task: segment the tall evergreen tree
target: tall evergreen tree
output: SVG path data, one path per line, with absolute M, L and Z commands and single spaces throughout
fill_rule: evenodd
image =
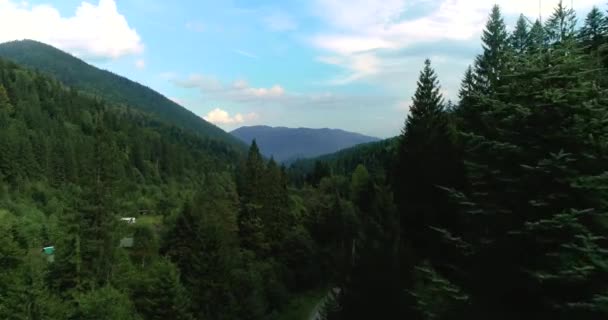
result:
M 132 288 L 132 298 L 134 305 L 138 312 L 144 319 L 157 320 L 164 320 L 168 319 L 185 320 L 192 319 L 188 312 L 190 299 L 187 292 L 181 283 L 179 278 L 179 274 L 175 266 L 168 261 L 158 260 L 153 263 L 147 268 L 138 273 L 138 280 L 135 284 L 135 288 Z
M 587 16 L 585 22 L 583 26 L 579 31 L 579 37 L 583 44 L 583 46 L 589 50 L 597 50 L 600 46 L 606 42 L 606 38 L 608 31 L 608 21 L 606 17 L 602 11 L 598 8 L 594 6 Z
M 521 54 L 527 52 L 530 46 L 530 36 L 529 23 L 527 18 L 522 14 L 518 19 L 514 30 L 510 37 L 510 42 L 512 47 L 515 51 L 515 53 Z
M 537 19 L 534 23 L 530 29 L 529 35 L 529 39 L 530 51 L 534 52 L 538 52 L 543 50 L 547 47 L 548 41 L 547 37 L 547 33 L 541 21 Z
M 443 105 L 443 99 L 437 77 L 428 59 L 418 81 L 418 87 L 414 96 L 410 114 L 407 119 L 400 140 L 400 147 L 397 160 L 397 171 L 395 175 L 396 199 L 400 209 L 402 229 L 422 257 L 437 251 L 436 235 L 432 232 L 431 227 L 449 223 L 451 207 L 448 200 L 448 195 L 441 187 L 455 187 L 462 182 L 462 171 L 459 164 L 459 158 L 454 135 Z
M 557 318 L 598 319 L 606 316 L 607 270 L 606 244 L 601 237 L 607 231 L 602 223 L 607 209 L 605 199 L 606 178 L 605 141 L 608 131 L 597 119 L 605 119 L 608 114 L 607 90 L 596 82 L 603 70 L 566 43 L 561 47 L 549 50 L 519 62 L 508 77 L 509 81 L 494 97 L 480 102 L 491 106 L 482 119 L 491 130 L 479 131 L 473 128 L 464 128 L 463 135 L 466 147 L 466 159 L 470 191 L 454 192 L 454 199 L 460 203 L 462 209 L 454 211 L 460 223 L 438 230 L 453 249 L 442 249 L 442 254 L 450 259 L 443 264 L 451 267 L 441 272 L 452 282 L 463 288 L 470 297 L 469 319 L 510 319 L 521 314 L 532 314 L 542 318 Z
M 283 177 L 281 170 L 272 157 L 267 164 L 263 179 L 263 187 L 264 192 L 262 198 L 263 211 L 261 216 L 265 229 L 265 233 L 268 237 L 271 246 L 276 250 L 281 243 L 292 224 L 292 221 L 289 221 L 289 215 L 287 210 L 289 206 L 288 192 L 286 182 Z
M 82 270 L 85 274 L 84 283 L 92 288 L 105 285 L 110 281 L 113 258 L 118 242 L 114 232 L 118 220 L 115 201 L 116 187 L 115 183 L 120 177 L 120 156 L 116 146 L 110 138 L 103 122 L 103 112 L 99 118 L 94 141 L 92 159 L 87 177 L 87 183 L 84 194 L 78 205 L 81 216 L 80 223 Z
M 403 280 L 404 269 L 401 265 L 399 218 L 393 204 L 392 195 L 390 191 L 375 184 L 365 167 L 360 164 L 352 175 L 351 188 L 351 197 L 356 206 L 361 222 L 361 228 L 352 249 L 353 253 L 350 272 L 346 280 L 342 285 L 338 301 L 341 312 L 332 315 L 332 318 L 347 319 L 395 318 L 404 318 L 413 319 L 417 316 L 412 298 L 404 287 L 408 282 Z
M 563 0 L 560 0 L 552 15 L 546 22 L 546 30 L 548 38 L 551 43 L 558 44 L 574 38 L 576 34 L 575 30 L 577 22 L 575 11 L 571 8 L 566 7 L 563 2 Z
M 473 119 L 473 115 L 466 113 L 473 113 L 477 112 L 473 109 L 475 102 L 479 95 L 479 92 L 476 91 L 477 88 L 475 84 L 475 76 L 473 70 L 471 66 L 469 66 L 466 71 L 459 90 L 459 101 L 457 106 L 454 111 L 457 116 L 457 119 L 461 121 L 465 119 L 469 120 Z
M 499 6 L 495 5 L 493 8 L 482 36 L 482 41 L 483 53 L 476 58 L 475 65 L 475 82 L 480 92 L 485 94 L 490 93 L 497 88 L 501 79 L 506 66 L 509 47 L 508 34 L 506 30 L 506 26 Z
M 264 232 L 265 228 L 263 218 L 264 204 L 263 200 L 265 192 L 264 185 L 264 177 L 266 170 L 265 164 L 255 140 L 254 140 L 251 145 L 246 159 L 241 169 L 241 176 L 239 184 L 239 195 L 241 199 L 241 208 L 238 219 L 241 244 L 246 248 L 252 250 L 258 254 L 263 255 L 267 254 L 270 248 Z

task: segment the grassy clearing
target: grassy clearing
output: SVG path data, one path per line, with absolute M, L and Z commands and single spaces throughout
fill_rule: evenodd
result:
M 293 297 L 285 308 L 272 316 L 269 320 L 307 320 L 316 305 L 327 295 L 327 288 L 318 289 L 309 291 Z
M 163 217 L 159 215 L 142 215 L 144 216 L 137 217 L 137 221 L 136 223 L 153 227 L 157 227 L 161 225 L 162 225 L 162 219 Z

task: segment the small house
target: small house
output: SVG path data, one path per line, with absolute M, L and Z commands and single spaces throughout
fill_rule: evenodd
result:
M 136 218 L 134 217 L 124 217 L 119 220 L 124 221 L 128 223 L 129 224 L 134 224 L 136 222 Z
M 119 246 L 123 248 L 132 248 L 134 244 L 134 238 L 132 237 L 125 237 L 121 239 L 120 242 Z
M 45 246 L 47 247 L 43 247 L 41 251 L 42 252 L 44 256 L 46 256 L 48 262 L 54 262 L 54 256 L 55 250 L 54 246 Z

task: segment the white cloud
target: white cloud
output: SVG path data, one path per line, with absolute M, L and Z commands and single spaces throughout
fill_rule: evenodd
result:
M 216 109 L 211 110 L 207 115 L 203 117 L 206 121 L 219 125 L 229 125 L 240 124 L 256 120 L 260 117 L 255 113 L 250 113 L 246 114 L 236 113 L 233 117 L 226 111 L 219 108 L 214 108 Z
M 142 53 L 144 49 L 141 39 L 136 30 L 130 27 L 125 17 L 119 13 L 114 0 L 99 0 L 98 5 L 83 1 L 72 16 L 62 17 L 60 12 L 51 5 L 31 5 L 11 0 L 0 0 L 0 42 L 24 39 L 32 39 L 47 43 L 69 52 L 77 56 L 95 59 L 107 59 Z
M 264 107 L 270 107 L 264 112 L 271 112 L 268 110 L 275 110 L 315 108 L 330 110 L 342 109 L 347 110 L 360 110 L 366 108 L 372 109 L 378 106 L 394 106 L 400 98 L 390 94 L 358 94 L 323 92 L 300 93 L 289 91 L 279 84 L 268 87 L 254 87 L 244 80 L 239 80 L 229 83 L 224 83 L 211 76 L 199 74 L 195 74 L 185 78 L 177 77 L 169 80 L 177 87 L 201 90 L 202 96 L 198 98 L 201 104 L 211 101 L 215 103 L 251 108 L 255 110 Z M 206 119 L 225 119 L 223 120 L 213 120 L 229 124 L 237 123 L 239 119 L 237 115 L 231 116 L 214 110 L 214 114 L 208 114 Z M 244 115 L 244 121 L 253 119 Z
M 244 102 L 261 102 L 278 100 L 286 96 L 285 88 L 277 84 L 267 88 L 261 87 L 254 87 L 244 80 L 237 80 L 230 84 L 223 83 L 214 77 L 200 74 L 194 74 L 185 79 L 172 79 L 171 81 L 177 86 L 185 88 L 197 88 L 201 90 L 203 94 L 226 100 Z
M 538 2 L 531 0 L 500 0 L 494 1 L 450 0 L 316 0 L 314 6 L 316 14 L 330 27 L 329 31 L 314 35 L 309 39 L 312 45 L 325 52 L 318 60 L 323 63 L 340 66 L 348 73 L 330 82 L 337 84 L 344 84 L 378 75 L 387 72 L 393 72 L 395 63 L 389 58 L 381 58 L 377 52 L 393 52 L 417 45 L 452 41 L 461 42 L 478 40 L 492 6 L 496 3 L 500 5 L 505 15 L 511 17 L 523 13 L 531 17 L 539 16 Z M 576 9 L 583 11 L 594 5 L 602 5 L 605 0 L 576 0 Z M 559 0 L 542 0 L 541 14 L 546 17 L 551 14 Z M 416 16 L 415 12 L 430 12 L 421 16 Z
M 144 59 L 139 59 L 135 61 L 135 67 L 140 70 L 141 70 L 145 69 L 146 65 L 146 64 Z

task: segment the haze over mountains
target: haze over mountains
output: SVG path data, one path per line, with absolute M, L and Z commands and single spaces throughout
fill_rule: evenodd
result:
M 331 153 L 360 144 L 378 141 L 381 139 L 360 134 L 337 129 L 331 129 L 325 128 L 321 129 L 301 128 L 271 127 L 267 126 L 253 126 L 249 127 L 242 127 L 231 132 L 232 135 L 238 138 L 248 145 L 255 139 L 259 147 L 262 154 L 268 157 L 272 157 L 279 162 L 288 162 L 303 158 L 310 158 Z

